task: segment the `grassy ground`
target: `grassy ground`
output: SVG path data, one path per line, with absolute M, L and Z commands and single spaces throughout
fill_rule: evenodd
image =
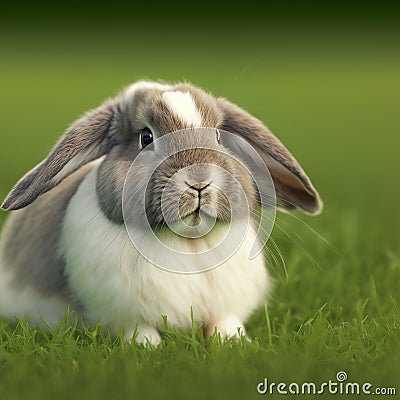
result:
M 267 122 L 299 159 L 319 189 L 326 205 L 324 214 L 315 219 L 298 214 L 279 216 L 272 236 L 278 247 L 270 242 L 267 256 L 276 285 L 268 306 L 257 311 L 248 324 L 248 334 L 254 341 L 220 343 L 217 337 L 205 342 L 198 326 L 187 332 L 179 332 L 170 327 L 160 348 L 152 351 L 111 338 L 99 327 L 77 328 L 73 315 L 52 333 L 29 327 L 23 321 L 16 326 L 4 321 L 0 321 L 0 399 L 90 398 L 227 398 L 236 399 L 259 398 L 255 387 L 265 377 L 274 382 L 324 382 L 335 379 L 337 371 L 346 371 L 351 382 L 371 382 L 374 387 L 397 387 L 400 374 L 400 261 L 398 195 L 399 104 L 400 58 L 394 50 L 398 35 L 390 31 L 325 30 L 308 28 L 307 32 L 277 26 L 271 30 L 250 26 L 240 31 L 229 27 L 213 29 L 198 35 L 189 30 L 184 36 L 174 32 L 140 34 L 145 27 L 118 28 L 111 34 L 102 27 L 70 32 L 55 29 L 17 30 L 8 25 L 1 37 L 2 60 L 0 66 L 1 108 L 0 194 L 5 195 L 17 178 L 43 157 L 58 135 L 75 117 L 124 85 L 139 78 L 175 80 L 186 79 L 237 102 Z M 6 218 L 5 213 L 0 213 L 0 223 Z
M 268 307 L 257 311 L 248 325 L 248 334 L 255 339 L 252 343 L 245 342 L 221 344 L 216 337 L 206 342 L 197 326 L 187 333 L 168 329 L 161 347 L 151 351 L 138 345 L 126 345 L 119 339 L 111 339 L 98 327 L 80 329 L 63 321 L 57 330 L 50 334 L 22 323 L 15 327 L 3 322 L 0 326 L 0 390 L 3 399 L 18 399 L 69 398 L 77 396 L 84 399 L 105 398 L 119 395 L 123 398 L 224 398 L 228 396 L 236 399 L 257 398 L 256 385 L 265 377 L 275 382 L 324 382 L 335 379 L 337 371 L 346 371 L 351 382 L 370 382 L 376 387 L 398 387 L 400 353 L 398 345 L 400 338 L 400 303 L 399 299 L 400 267 L 398 255 L 376 248 L 377 237 L 373 234 L 360 235 L 358 239 L 336 226 L 333 243 L 341 249 L 339 255 L 307 228 L 287 217 L 277 222 L 288 231 L 294 231 L 301 237 L 285 241 L 280 234 L 275 235 L 287 266 L 286 278 L 282 261 L 271 262 L 280 277 L 276 283 L 276 289 Z M 354 233 L 364 231 L 365 227 L 357 221 L 344 217 L 335 218 L 339 225 L 351 226 Z M 303 241 L 313 248 L 311 252 L 304 247 Z M 323 223 L 316 223 L 318 230 L 324 228 Z

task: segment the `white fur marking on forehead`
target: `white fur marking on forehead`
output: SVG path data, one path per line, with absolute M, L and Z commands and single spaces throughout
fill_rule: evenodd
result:
M 161 91 L 170 90 L 171 86 L 166 84 L 162 84 L 157 82 L 149 81 L 140 81 L 130 85 L 126 90 L 125 94 L 128 98 L 132 96 L 137 90 L 156 89 Z
M 180 119 L 189 125 L 196 127 L 202 127 L 202 120 L 201 115 L 197 108 L 193 99 L 189 93 L 185 93 L 178 91 L 173 92 L 163 92 L 163 99 L 170 110 L 174 112 Z

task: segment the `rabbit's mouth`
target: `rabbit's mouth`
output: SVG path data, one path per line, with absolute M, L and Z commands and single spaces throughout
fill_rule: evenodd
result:
M 180 199 L 178 207 L 172 202 L 164 203 L 162 213 L 158 213 L 158 218 L 163 219 L 158 223 L 149 224 L 156 230 L 160 229 L 162 230 L 168 227 L 173 231 L 178 231 L 186 237 L 187 229 L 197 237 L 202 236 L 213 229 L 216 224 L 230 222 L 230 208 L 224 206 L 223 202 L 218 201 L 218 197 L 209 196 L 199 197 L 190 196 L 184 200 Z
M 195 223 L 204 215 L 217 220 L 226 221 L 230 221 L 230 207 L 226 200 L 226 197 L 220 189 L 213 186 L 212 182 L 206 184 L 202 184 L 200 189 L 200 183 L 197 187 L 193 185 L 189 186 L 182 194 L 179 200 L 179 217 L 183 219 L 189 217 Z
M 185 238 L 196 239 L 203 237 L 209 234 L 217 225 L 221 225 L 220 221 L 213 215 L 209 215 L 212 213 L 205 212 L 203 208 L 200 208 L 178 220 L 169 225 L 169 229 L 176 234 L 180 236 Z
M 182 216 L 181 217 L 183 221 L 191 226 L 197 226 L 202 222 L 202 218 L 206 217 L 212 219 L 216 221 L 219 219 L 215 212 L 209 207 L 201 207 L 199 206 L 192 212 Z

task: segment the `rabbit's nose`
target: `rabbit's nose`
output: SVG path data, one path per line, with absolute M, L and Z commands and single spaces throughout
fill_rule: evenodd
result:
M 211 181 L 207 182 L 191 183 L 190 183 L 186 181 L 185 182 L 190 188 L 194 189 L 199 192 L 206 188 L 212 183 Z

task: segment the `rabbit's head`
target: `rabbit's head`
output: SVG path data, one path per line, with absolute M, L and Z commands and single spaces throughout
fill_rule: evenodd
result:
M 136 180 L 131 188 L 132 196 L 144 196 L 149 224 L 156 227 L 180 218 L 195 224 L 201 209 L 221 221 L 229 221 L 231 217 L 230 201 L 236 203 L 236 210 L 240 213 L 242 207 L 253 207 L 261 198 L 254 184 L 254 177 L 267 166 L 274 183 L 278 207 L 287 210 L 298 208 L 311 214 L 320 212 L 322 205 L 318 194 L 300 165 L 283 145 L 260 121 L 237 106 L 222 98 L 217 98 L 189 84 L 170 85 L 152 82 L 138 82 L 77 120 L 64 134 L 45 160 L 21 179 L 10 193 L 2 205 L 2 209 L 11 210 L 27 206 L 42 194 L 50 190 L 72 173 L 91 161 L 104 157 L 97 171 L 97 184 L 96 189 L 99 205 L 108 219 L 118 223 L 124 223 L 123 206 L 124 184 L 133 162 L 140 156 L 140 165 L 129 174 Z M 248 151 L 246 144 L 252 146 L 259 156 L 256 160 Z M 240 140 L 223 140 L 229 132 Z

